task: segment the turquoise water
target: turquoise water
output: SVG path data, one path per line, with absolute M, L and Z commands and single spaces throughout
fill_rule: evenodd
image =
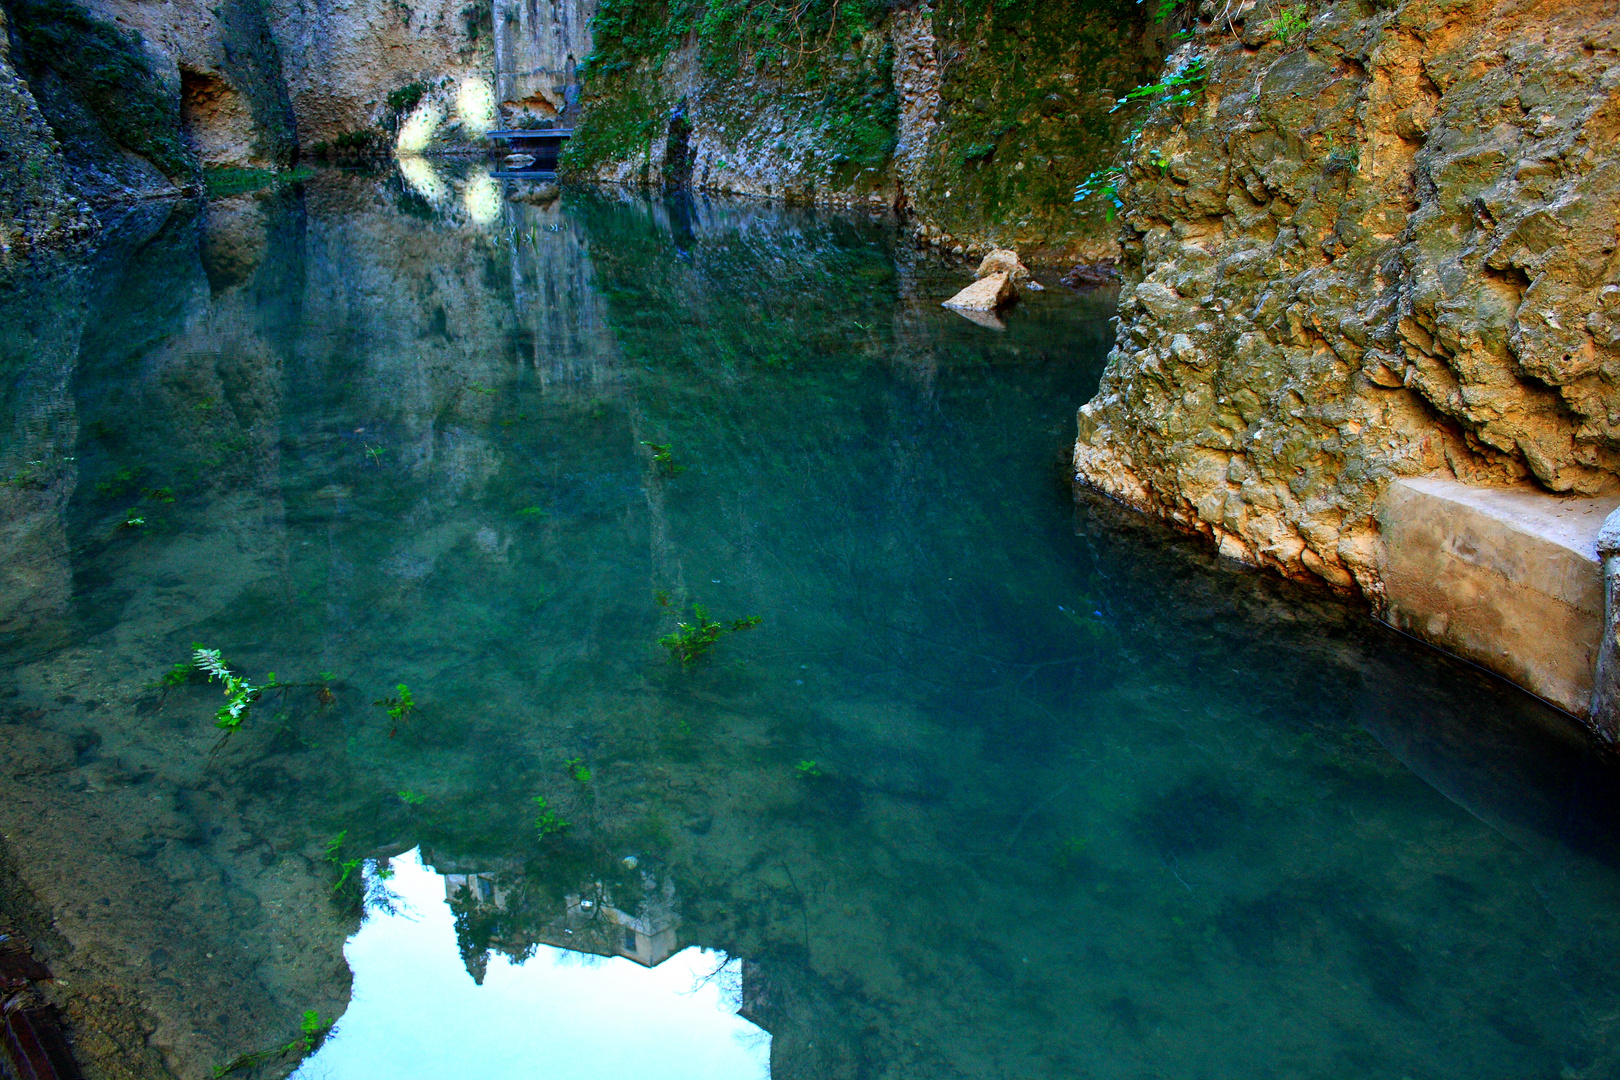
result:
M 328 173 L 296 189 L 211 206 L 143 209 L 88 264 L 19 270 L 5 298 L 4 574 L 4 751 L 20 762 L 0 807 L 19 874 L 58 917 L 60 968 L 124 987 L 159 1019 L 147 1040 L 176 1070 L 199 1072 L 295 1037 L 305 1009 L 340 1024 L 301 1076 L 365 1076 L 378 1047 L 409 1038 L 425 1061 L 551 1063 L 597 1061 L 600 1075 L 681 1075 L 673 1059 L 614 1057 L 632 1033 L 658 1030 L 659 1004 L 546 1007 L 565 953 L 622 988 L 703 962 L 726 973 L 715 1029 L 752 1025 L 773 1077 L 1606 1077 L 1619 1069 L 1614 776 L 1550 709 L 1371 623 L 1356 606 L 1223 563 L 1195 544 L 1066 485 L 1074 411 L 1094 391 L 1111 337 L 1111 296 L 1032 293 L 996 332 L 939 308 L 968 272 L 903 245 L 885 222 L 822 213 L 570 191 L 505 202 L 483 177 L 409 173 L 371 178 Z M 222 738 L 219 683 L 158 681 L 200 644 L 255 686 L 280 681 Z M 403 985 L 470 1011 L 349 1007 L 350 986 Z M 661 643 L 697 605 L 726 631 L 688 667 Z M 515 1016 L 496 1037 L 472 1015 Z

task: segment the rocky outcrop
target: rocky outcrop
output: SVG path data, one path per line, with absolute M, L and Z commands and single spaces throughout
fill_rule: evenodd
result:
M 1532 481 L 1547 491 L 1591 495 L 1615 487 L 1620 454 L 1615 378 L 1620 378 L 1620 274 L 1615 263 L 1616 209 L 1620 204 L 1620 18 L 1557 0 L 1476 0 L 1460 5 L 1416 0 L 1389 8 L 1319 7 L 1298 27 L 1259 7 L 1202 5 L 1193 37 L 1168 63 L 1196 88 L 1190 101 L 1157 106 L 1133 148 L 1120 187 L 1127 256 L 1117 342 L 1097 396 L 1080 411 L 1074 467 L 1079 481 L 1209 536 L 1229 556 L 1380 600 L 1378 498 L 1395 478 L 1433 473 L 1475 484 Z
M 12 63 L 8 19 L 0 8 L 0 259 L 8 263 L 13 255 L 39 246 L 56 246 L 88 232 L 95 222 L 88 207 L 79 201 L 71 189 L 59 143 L 26 82 L 21 79 Z

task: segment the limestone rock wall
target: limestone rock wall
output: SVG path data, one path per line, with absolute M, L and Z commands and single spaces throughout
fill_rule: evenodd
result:
M 1615 256 L 1620 177 L 1620 16 L 1563 0 L 1410 1 L 1390 7 L 1308 5 L 1308 25 L 1282 37 L 1272 8 L 1202 4 L 1192 38 L 1168 61 L 1167 73 L 1201 61 L 1207 77 L 1189 104 L 1156 108 L 1132 151 L 1120 190 L 1127 262 L 1117 342 L 1097 396 L 1080 410 L 1074 469 L 1081 482 L 1210 536 L 1228 556 L 1379 598 L 1374 501 L 1395 477 L 1436 473 L 1479 484 L 1532 480 L 1549 491 L 1594 494 L 1616 486 L 1620 413 L 1620 272 Z
M 461 126 L 478 127 L 477 113 L 486 111 L 490 80 L 494 69 L 492 0 L 347 0 L 341 3 L 313 4 L 296 0 L 277 0 L 271 5 L 274 34 L 283 55 L 289 93 L 304 148 L 351 133 L 386 129 L 390 136 L 415 113 L 429 130 L 428 139 L 461 139 Z M 389 95 L 407 92 L 405 108 L 389 102 Z
M 597 0 L 496 0 L 494 11 L 495 91 L 497 101 L 513 122 L 556 119 L 578 103 L 579 89 L 575 67 L 592 52 L 591 21 L 596 12 Z

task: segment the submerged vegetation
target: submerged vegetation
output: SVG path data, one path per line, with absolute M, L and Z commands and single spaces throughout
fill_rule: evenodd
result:
M 396 735 L 399 725 L 409 719 L 416 707 L 413 695 L 407 684 L 401 683 L 396 686 L 397 696 L 378 699 L 372 704 L 383 707 L 393 723 L 388 733 L 391 739 Z
M 533 797 L 533 801 L 537 807 L 539 812 L 534 821 L 534 827 L 542 839 L 564 832 L 571 827 L 570 823 L 560 818 L 544 795 Z
M 694 623 L 678 622 L 674 632 L 659 639 L 659 644 L 666 648 L 683 667 L 689 667 L 703 659 L 725 634 L 738 632 L 758 627 L 762 621 L 761 616 L 752 616 L 727 623 L 711 620 L 707 611 L 701 604 L 693 604 Z
M 640 444 L 652 450 L 651 460 L 661 476 L 668 478 L 676 476 L 685 471 L 685 466 L 676 462 L 673 455 L 673 444 L 660 444 L 644 441 Z
M 286 1043 L 241 1055 L 224 1065 L 214 1068 L 214 1077 L 219 1078 L 239 1072 L 257 1068 L 273 1061 L 291 1056 L 295 1062 L 316 1051 L 331 1032 L 336 1022 L 322 1019 L 317 1010 L 311 1009 L 305 1011 L 300 1019 L 299 1036 Z

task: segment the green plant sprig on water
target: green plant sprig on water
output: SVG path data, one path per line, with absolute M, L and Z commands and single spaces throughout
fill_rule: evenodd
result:
M 649 447 L 653 451 L 651 459 L 660 474 L 666 477 L 674 477 L 685 471 L 685 466 L 677 463 L 673 456 L 672 450 L 673 444 L 660 444 L 642 441 L 641 445 Z
M 358 906 L 361 899 L 361 892 L 360 888 L 361 876 L 359 872 L 363 860 L 359 857 L 343 859 L 340 854 L 346 839 L 348 830 L 343 830 L 324 845 L 325 859 L 339 874 L 331 889 L 333 895 L 347 901 L 352 906 Z
M 223 1077 L 235 1072 L 256 1067 L 283 1056 L 296 1053 L 300 1059 L 311 1053 L 321 1045 L 334 1027 L 335 1021 L 322 1020 L 317 1010 L 311 1009 L 303 1013 L 300 1023 L 300 1035 L 287 1043 L 241 1055 L 224 1065 L 214 1068 L 214 1078 Z
M 209 650 L 199 645 L 194 647 L 193 663 L 197 669 L 207 673 L 210 682 L 217 678 L 223 683 L 227 702 L 217 711 L 215 725 L 229 735 L 239 729 L 250 707 L 266 690 L 277 686 L 275 674 L 271 671 L 264 686 L 254 686 L 244 678 L 235 674 L 222 662 L 220 649 Z
M 397 732 L 399 724 L 409 719 L 416 706 L 411 692 L 406 684 L 402 683 L 396 686 L 398 696 L 379 699 L 372 704 L 384 707 L 388 715 L 394 722 L 389 732 L 389 737 L 393 738 Z
M 335 699 L 328 684 L 336 677 L 331 673 L 322 671 L 318 681 L 309 683 L 281 683 L 274 672 L 267 673 L 265 684 L 255 685 L 233 671 L 224 663 L 220 649 L 209 649 L 198 643 L 192 643 L 192 660 L 188 663 L 177 663 L 161 675 L 150 687 L 161 690 L 165 698 L 169 691 L 188 682 L 193 672 L 203 673 L 210 684 L 216 680 L 222 683 L 226 702 L 216 713 L 215 726 L 224 732 L 226 738 L 240 729 L 249 714 L 251 707 L 270 691 L 284 692 L 297 688 L 314 688 L 321 707 L 332 704 Z
M 571 827 L 570 823 L 560 818 L 544 796 L 534 796 L 533 801 L 538 807 L 540 812 L 534 823 L 536 829 L 542 839 L 563 832 Z
M 762 618 L 756 615 L 726 623 L 711 620 L 706 609 L 700 604 L 693 604 L 694 623 L 678 622 L 674 632 L 659 639 L 659 643 L 671 652 L 673 658 L 679 661 L 684 669 L 704 658 L 723 635 L 751 629 L 761 624 Z

